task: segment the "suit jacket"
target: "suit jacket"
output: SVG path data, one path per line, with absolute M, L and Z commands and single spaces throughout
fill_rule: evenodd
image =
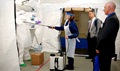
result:
M 109 56 L 114 56 L 115 52 L 115 42 L 116 38 L 119 28 L 119 21 L 115 13 L 114 13 L 107 18 L 106 19 L 104 23 L 103 22 L 103 26 L 100 30 L 98 34 L 97 41 L 97 50 L 99 50 L 100 54 L 99 52 L 100 55 Z
M 95 22 L 96 18 L 95 19 L 92 26 L 91 27 L 90 32 L 88 29 L 88 33 L 90 33 L 90 38 L 97 37 L 99 31 L 99 27 L 100 28 L 102 23 L 101 20 L 98 19 L 97 21 L 97 25 L 95 26 Z M 91 20 L 87 23 L 89 23 L 90 26 L 92 20 Z M 96 27 L 97 26 L 97 29 Z

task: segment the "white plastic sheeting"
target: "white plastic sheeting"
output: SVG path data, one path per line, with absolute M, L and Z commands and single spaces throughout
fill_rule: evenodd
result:
M 55 5 L 51 4 L 43 4 L 41 8 L 42 12 L 43 17 L 42 15 L 43 23 L 44 25 L 51 26 L 60 26 L 62 21 L 62 10 L 60 10 L 60 7 L 62 6 L 57 5 L 53 4 Z M 41 35 L 42 33 L 43 37 L 42 35 L 42 41 L 43 51 L 50 52 L 57 52 L 59 50 L 60 46 L 60 44 L 59 40 L 60 42 L 59 38 L 60 32 L 54 29 L 49 29 L 51 28 L 45 27 L 43 26 Z
M 120 28 L 117 36 L 115 44 L 116 42 L 116 53 L 118 57 L 116 58 L 119 59 L 120 59 Z
M 0 5 L 0 71 L 20 71 L 18 56 L 17 48 L 16 43 L 15 27 L 14 16 L 14 0 L 1 0 Z

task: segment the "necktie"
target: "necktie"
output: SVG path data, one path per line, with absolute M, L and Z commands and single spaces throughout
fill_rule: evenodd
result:
M 89 30 L 88 28 L 89 32 L 92 25 L 92 20 L 89 25 Z

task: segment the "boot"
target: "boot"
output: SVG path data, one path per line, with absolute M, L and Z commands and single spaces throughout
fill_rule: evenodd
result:
M 74 70 L 74 58 L 70 57 L 66 57 L 68 58 L 68 65 L 66 65 L 66 69 L 69 70 Z
M 22 67 L 25 67 L 27 65 L 24 63 L 19 65 Z

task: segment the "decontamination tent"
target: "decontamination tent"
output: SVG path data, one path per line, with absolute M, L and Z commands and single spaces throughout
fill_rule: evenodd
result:
M 14 0 L 1 0 L 0 5 L 0 37 L 0 70 L 3 71 L 20 71 L 18 56 L 16 41 L 15 29 L 15 25 L 14 20 L 15 22 L 14 15 Z M 39 4 L 36 9 L 40 8 L 38 9 L 40 10 L 36 12 L 41 15 L 42 13 L 42 24 L 44 25 L 55 26 L 53 25 L 59 26 L 61 25 L 61 21 L 62 15 L 61 16 L 62 10 L 61 12 L 60 8 L 71 7 L 83 7 L 87 8 L 89 7 L 94 8 L 98 8 L 97 15 L 97 17 L 104 21 L 104 20 L 106 16 L 105 16 L 103 11 L 104 5 L 106 2 L 111 1 L 115 2 L 117 6 L 116 11 L 117 15 L 120 21 L 120 1 L 118 0 L 71 0 L 65 3 L 59 4 Z M 56 51 L 60 48 L 59 35 L 61 33 L 55 30 L 49 29 L 46 27 L 42 26 L 42 31 L 39 32 L 40 36 L 41 34 L 42 40 L 38 41 L 41 43 L 42 41 L 43 45 L 44 51 L 52 52 Z M 117 57 L 120 58 L 120 38 L 120 30 L 119 32 L 116 41 L 116 52 L 119 56 Z M 32 7 L 35 7 L 35 5 L 32 5 Z

